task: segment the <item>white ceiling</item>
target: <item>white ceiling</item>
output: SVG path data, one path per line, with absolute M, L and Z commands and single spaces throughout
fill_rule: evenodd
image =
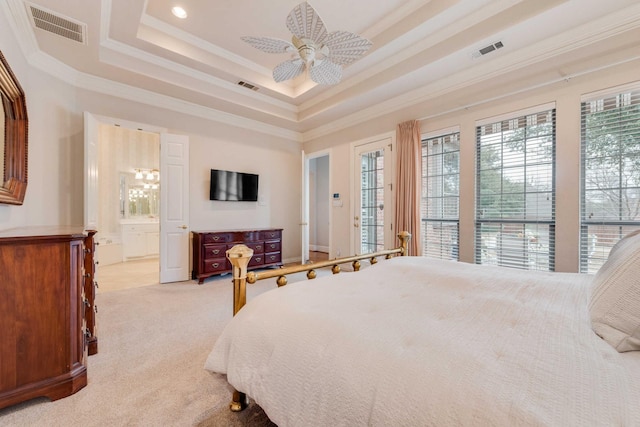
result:
M 359 34 L 374 42 L 366 56 L 345 68 L 342 82 L 334 86 L 317 86 L 304 75 L 290 82 L 274 83 L 271 69 L 289 56 L 263 53 L 240 40 L 240 36 L 265 36 L 291 40 L 284 20 L 299 0 L 32 0 L 4 0 L 1 8 L 8 14 L 29 63 L 76 85 L 241 126 L 303 142 L 367 120 L 428 101 L 429 107 L 421 111 L 422 118 L 575 76 L 640 57 L 640 0 L 310 0 L 329 31 L 344 30 Z M 87 26 L 85 44 L 33 27 L 28 10 L 31 5 Z M 478 58 L 477 50 L 500 40 L 505 47 Z M 175 18 L 169 10 L 178 4 L 189 12 L 186 20 Z M 237 84 L 240 80 L 258 86 L 257 92 Z

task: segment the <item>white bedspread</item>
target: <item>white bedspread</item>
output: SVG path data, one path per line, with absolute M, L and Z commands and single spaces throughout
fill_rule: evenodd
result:
M 263 294 L 250 301 L 227 326 L 208 357 L 205 369 L 226 375 L 230 384 L 252 397 L 278 426 L 449 426 L 453 425 L 494 426 L 534 425 L 545 426 L 640 426 L 640 352 L 619 353 L 591 331 L 587 303 L 592 276 L 564 273 L 541 273 L 409 257 L 383 261 L 362 271 L 295 283 Z

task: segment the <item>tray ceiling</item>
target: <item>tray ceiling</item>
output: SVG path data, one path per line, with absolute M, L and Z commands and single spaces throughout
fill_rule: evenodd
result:
M 345 30 L 359 34 L 374 42 L 366 56 L 344 68 L 342 82 L 333 86 L 317 86 L 304 74 L 292 81 L 274 83 L 271 70 L 289 56 L 263 53 L 240 40 L 242 36 L 265 36 L 290 40 L 285 18 L 299 0 L 271 0 L 265 3 L 251 0 L 106 0 L 98 1 L 76 0 L 7 0 L 2 5 L 30 63 L 75 85 L 217 120 L 303 142 L 373 118 L 429 101 L 438 108 L 423 112 L 426 116 L 462 108 L 474 100 L 474 94 L 495 98 L 575 76 L 640 57 L 640 4 L 635 0 L 391 0 L 373 2 L 369 0 L 310 0 L 329 30 Z M 172 15 L 171 8 L 177 4 L 185 8 L 189 17 L 181 20 Z M 72 38 L 66 36 L 65 21 L 75 24 Z

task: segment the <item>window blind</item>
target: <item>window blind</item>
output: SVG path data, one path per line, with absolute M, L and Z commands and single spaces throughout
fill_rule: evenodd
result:
M 426 139 L 422 141 L 422 161 L 421 206 L 423 255 L 429 257 L 458 260 L 459 234 L 459 154 L 460 150 L 459 131 L 449 134 Z
M 635 89 L 590 100 L 581 104 L 581 173 L 581 182 L 580 272 L 594 273 L 602 266 L 614 244 L 626 234 L 640 227 L 640 89 Z
M 555 108 L 482 125 L 476 127 L 476 263 L 525 269 L 553 271 L 555 262 Z
M 384 249 L 384 162 L 384 150 L 380 149 L 360 155 L 361 179 L 360 222 L 361 244 L 360 253 L 372 253 Z

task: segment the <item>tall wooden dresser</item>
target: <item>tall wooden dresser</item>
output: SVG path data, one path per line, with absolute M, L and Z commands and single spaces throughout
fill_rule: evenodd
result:
M 87 384 L 87 351 L 92 332 L 87 326 L 87 311 L 94 308 L 93 293 L 87 295 L 86 290 L 89 283 L 93 286 L 93 232 L 84 232 L 81 228 L 63 227 L 36 227 L 0 231 L 0 408 L 37 397 L 43 396 L 55 400 L 77 392 Z M 94 335 L 95 347 L 97 352 L 97 337 Z M 93 318 L 93 331 L 95 335 L 95 318 Z
M 199 284 L 203 283 L 204 279 L 212 276 L 232 272 L 232 266 L 226 258 L 226 250 L 237 244 L 244 244 L 254 250 L 254 254 L 248 265 L 248 269 L 255 269 L 276 266 L 282 266 L 282 228 L 256 229 L 213 231 L 193 231 L 193 261 L 192 278 L 197 279 Z

